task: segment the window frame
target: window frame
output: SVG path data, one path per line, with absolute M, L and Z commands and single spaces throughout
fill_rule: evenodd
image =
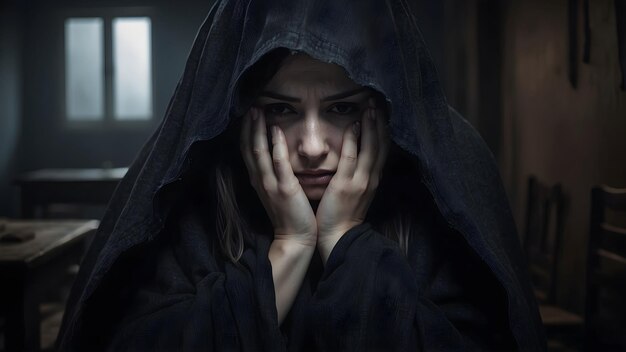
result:
M 63 126 L 68 129 L 120 129 L 143 130 L 152 127 L 155 123 L 155 101 L 156 93 L 155 84 L 154 33 L 154 9 L 150 7 L 115 7 L 95 8 L 67 9 L 60 14 L 59 26 L 61 35 L 60 48 L 61 63 L 60 76 L 60 96 L 61 100 L 60 111 Z M 104 89 L 104 99 L 103 103 L 104 113 L 101 119 L 93 120 L 69 119 L 67 113 L 66 68 L 66 43 L 65 22 L 71 18 L 101 18 L 103 22 L 103 41 L 104 65 L 103 69 Z M 113 19 L 124 17 L 147 17 L 150 21 L 150 38 L 149 42 L 150 50 L 150 73 L 151 77 L 150 88 L 151 106 L 152 114 L 145 119 L 136 119 L 124 120 L 116 119 L 114 115 L 113 59 Z

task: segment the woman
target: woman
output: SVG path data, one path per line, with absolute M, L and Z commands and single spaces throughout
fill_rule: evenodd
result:
M 61 350 L 322 350 L 545 350 L 540 325 L 508 205 L 492 157 L 472 128 L 446 104 L 431 60 L 405 1 L 221 1 L 212 8 L 196 39 L 184 73 L 159 130 L 146 145 L 117 190 L 79 274 L 66 311 L 59 341 Z

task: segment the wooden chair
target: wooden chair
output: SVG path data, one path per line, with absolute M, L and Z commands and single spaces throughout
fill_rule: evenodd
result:
M 549 339 L 566 334 L 570 342 L 579 343 L 582 335 L 584 322 L 581 316 L 557 306 L 557 289 L 558 269 L 564 232 L 563 229 L 565 200 L 560 183 L 550 187 L 538 181 L 533 175 L 528 178 L 528 187 L 525 234 L 523 240 L 523 246 L 529 262 L 531 277 L 539 305 L 541 317 Z
M 591 200 L 590 233 L 589 232 L 587 267 L 587 291 L 585 313 L 585 349 L 589 351 L 609 351 L 626 350 L 626 189 L 617 189 L 606 186 L 592 188 Z

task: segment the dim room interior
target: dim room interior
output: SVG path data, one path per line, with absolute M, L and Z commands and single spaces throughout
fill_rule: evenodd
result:
M 626 273 L 626 4 L 618 0 L 409 0 L 434 61 L 448 101 L 480 133 L 497 162 L 528 265 L 551 351 L 596 351 L 599 346 L 626 347 L 626 305 L 612 289 L 623 292 Z M 144 144 L 157 129 L 183 70 L 196 33 L 214 0 L 89 0 L 30 1 L 0 0 L 0 246 L 1 274 L 0 351 L 53 350 L 69 289 L 113 192 Z

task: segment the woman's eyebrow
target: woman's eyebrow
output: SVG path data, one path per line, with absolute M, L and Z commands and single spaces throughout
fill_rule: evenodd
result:
M 328 96 L 322 99 L 322 101 L 329 101 L 336 100 L 349 97 L 360 93 L 369 89 L 366 87 L 362 87 L 344 92 L 343 92 Z M 262 91 L 259 96 L 263 96 L 275 99 L 292 102 L 301 102 L 300 98 L 288 96 L 274 92 L 268 91 Z
M 301 99 L 300 99 L 296 97 L 292 97 L 273 92 L 269 91 L 262 91 L 259 96 L 264 96 L 269 97 L 275 99 L 293 102 L 301 102 Z
M 358 94 L 367 90 L 369 89 L 366 87 L 361 87 L 359 88 L 348 91 L 336 94 L 323 98 L 322 101 L 329 101 L 341 99 L 353 96 L 354 95 Z

